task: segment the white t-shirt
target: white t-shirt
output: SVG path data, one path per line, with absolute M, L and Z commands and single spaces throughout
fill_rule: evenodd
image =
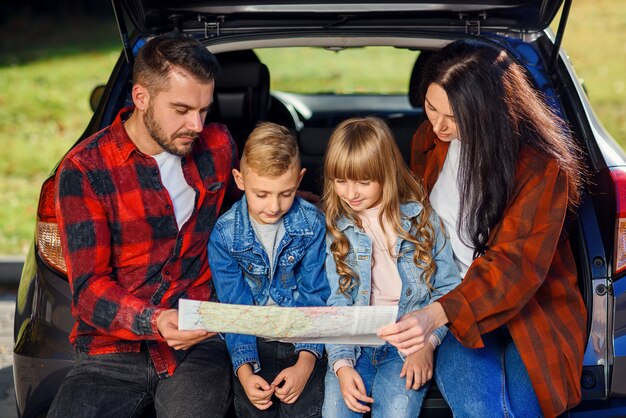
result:
M 284 226 L 284 218 L 281 218 L 280 221 L 273 224 L 260 224 L 251 216 L 249 216 L 250 221 L 256 237 L 264 248 L 270 264 L 270 272 L 269 276 L 270 282 L 273 278 L 275 269 L 274 261 L 275 255 L 277 253 L 279 245 L 286 232 Z M 270 295 L 266 304 L 266 306 L 277 306 L 277 304 Z
M 169 193 L 174 209 L 177 224 L 179 231 L 189 218 L 193 212 L 195 200 L 195 191 L 186 181 L 183 174 L 181 162 L 181 157 L 175 155 L 167 152 L 163 152 L 152 156 L 157 162 L 159 169 L 162 183 Z
M 473 255 L 474 249 L 468 246 L 463 242 L 472 243 L 464 228 L 462 232 L 464 238 L 462 242 L 458 228 L 460 209 L 460 193 L 458 181 L 459 162 L 461 147 L 461 143 L 458 139 L 454 139 L 450 143 L 448 152 L 444 164 L 437 180 L 430 194 L 430 201 L 433 208 L 443 222 L 450 237 L 450 241 L 454 255 L 454 259 L 463 278 L 473 260 Z

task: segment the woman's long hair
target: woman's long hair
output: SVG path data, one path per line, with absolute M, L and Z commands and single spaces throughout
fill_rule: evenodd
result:
M 380 225 L 384 228 L 385 222 L 392 227 L 396 235 L 415 244 L 414 263 L 423 269 L 422 277 L 430 288 L 430 279 L 436 268 L 432 252 L 436 235 L 429 219 L 431 211 L 425 191 L 421 185 L 415 178 L 403 159 L 392 134 L 385 122 L 375 117 L 348 119 L 337 126 L 330 137 L 324 161 L 324 182 L 323 199 L 327 230 L 334 239 L 330 247 L 339 275 L 339 290 L 346 296 L 359 282 L 358 274 L 350 268 L 346 261 L 350 245 L 345 235 L 337 227 L 338 217 L 345 216 L 362 229 L 362 224 L 356 213 L 335 192 L 334 183 L 335 179 L 362 181 L 376 181 L 382 185 L 381 211 L 379 219 Z M 418 202 L 424 207 L 420 215 L 412 220 L 411 234 L 404 231 L 401 226 L 400 204 L 412 201 Z
M 465 244 L 474 248 L 474 258 L 483 255 L 487 249 L 490 228 L 499 224 L 508 205 L 515 187 L 516 175 L 521 146 L 526 145 L 555 160 L 567 176 L 569 183 L 569 207 L 577 205 L 580 199 L 581 171 L 580 151 L 563 120 L 548 106 L 526 77 L 525 70 L 510 57 L 505 50 L 478 40 L 465 39 L 453 42 L 432 56 L 425 68 L 421 87 L 422 103 L 429 84 L 436 83 L 445 90 L 456 121 L 459 138 L 462 144 L 459 171 L 460 203 L 459 226 L 467 229 L 471 242 Z

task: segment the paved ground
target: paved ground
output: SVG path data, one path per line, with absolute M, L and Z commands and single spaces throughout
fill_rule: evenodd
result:
M 15 306 L 15 291 L 0 290 L 0 417 L 5 418 L 16 418 L 15 395 L 13 384 L 12 363 L 13 318 Z

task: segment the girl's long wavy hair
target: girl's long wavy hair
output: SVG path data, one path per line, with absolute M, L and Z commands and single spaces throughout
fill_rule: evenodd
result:
M 468 230 L 471 242 L 465 244 L 474 248 L 474 258 L 484 254 L 488 249 L 489 230 L 499 224 L 510 201 L 515 187 L 517 166 L 522 145 L 526 145 L 555 160 L 567 176 L 569 183 L 569 208 L 578 205 L 584 173 L 581 161 L 581 152 L 565 123 L 545 101 L 539 92 L 533 88 L 523 68 L 502 48 L 474 39 L 465 39 L 453 42 L 432 56 L 425 66 L 420 90 L 422 103 L 428 87 L 434 82 L 445 90 L 457 124 L 459 138 L 462 142 L 459 172 L 459 184 L 461 197 L 459 228 L 464 227 Z
M 330 137 L 324 161 L 324 183 L 323 198 L 327 231 L 334 239 L 330 247 L 339 275 L 339 289 L 342 294 L 347 295 L 360 282 L 357 273 L 350 268 L 346 260 L 350 245 L 345 235 L 337 228 L 337 220 L 343 215 L 362 229 L 362 224 L 356 213 L 335 192 L 334 183 L 335 179 L 379 182 L 382 186 L 381 208 L 379 220 L 381 226 L 390 225 L 396 235 L 415 244 L 415 250 L 413 258 L 416 265 L 423 269 L 422 277 L 431 289 L 430 280 L 436 268 L 433 255 L 435 231 L 429 220 L 431 211 L 425 190 L 415 178 L 403 159 L 392 134 L 386 123 L 377 117 L 350 118 L 337 126 Z M 424 208 L 419 216 L 411 219 L 412 226 L 409 232 L 404 231 L 401 226 L 400 204 L 411 201 L 419 202 Z

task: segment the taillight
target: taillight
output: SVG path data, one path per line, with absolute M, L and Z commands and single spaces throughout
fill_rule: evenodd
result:
M 626 270 L 626 167 L 615 167 L 617 168 L 612 168 L 610 172 L 615 185 L 616 197 L 616 220 L 615 241 L 614 266 L 614 274 L 620 273 Z
M 63 256 L 55 210 L 54 191 L 54 176 L 45 181 L 42 187 L 37 214 L 36 241 L 39 253 L 42 258 L 47 264 L 63 274 L 67 274 L 66 265 Z

